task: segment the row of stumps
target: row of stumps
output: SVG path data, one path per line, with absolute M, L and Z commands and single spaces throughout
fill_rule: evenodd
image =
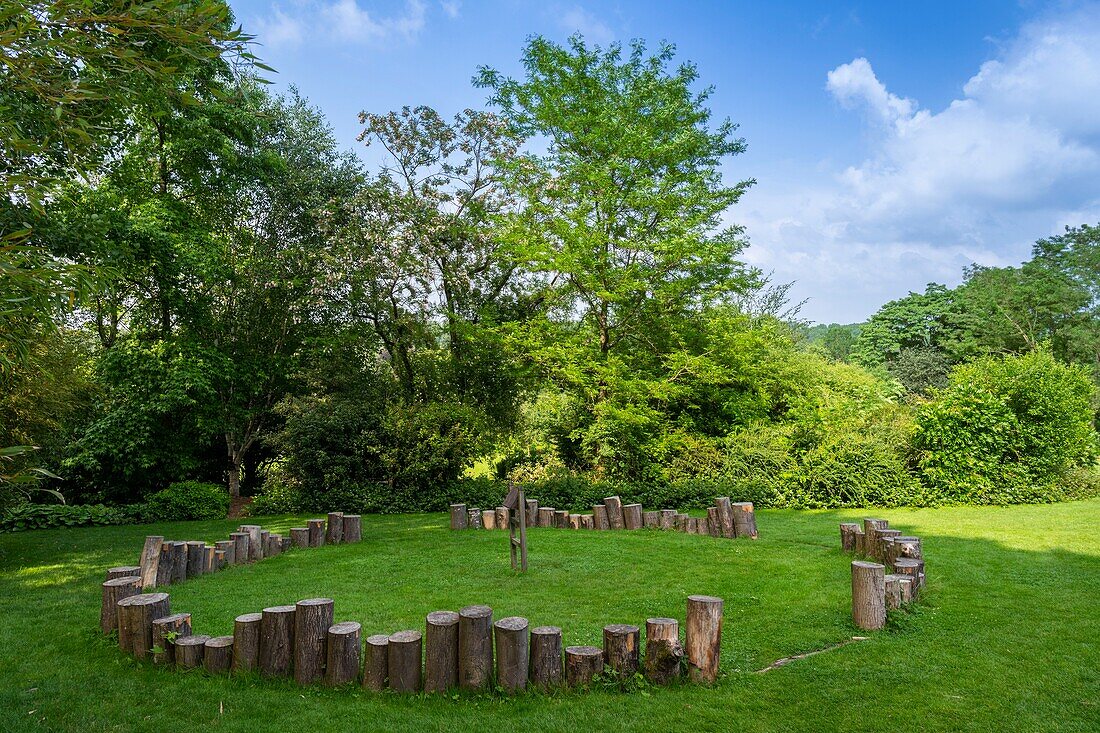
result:
M 124 597 L 115 603 L 119 649 L 138 658 L 181 669 L 203 668 L 210 673 L 258 672 L 268 678 L 292 677 L 298 684 L 359 685 L 371 691 L 444 692 L 454 689 L 489 690 L 495 685 L 511 694 L 531 687 L 545 691 L 563 686 L 587 688 L 599 677 L 629 681 L 639 671 L 653 684 L 667 684 L 686 674 L 694 682 L 713 683 L 718 675 L 724 600 L 709 596 L 688 596 L 685 641 L 680 644 L 679 621 L 671 618 L 648 618 L 644 658 L 639 626 L 614 623 L 603 628 L 603 646 L 563 646 L 562 629 L 551 626 L 530 627 L 526 618 L 512 616 L 493 621 L 493 609 L 482 605 L 467 606 L 460 611 L 434 611 L 425 617 L 425 631 L 406 630 L 387 635 L 371 635 L 361 644 L 361 624 L 353 621 L 334 622 L 334 600 L 327 598 L 308 599 L 236 617 L 232 636 L 211 636 L 192 633 L 190 613 L 171 613 L 168 593 L 156 592 Z
M 749 502 L 733 502 L 727 497 L 717 497 L 714 505 L 708 508 L 707 517 L 693 517 L 673 509 L 645 511 L 640 503 L 623 505 L 620 496 L 612 496 L 604 499 L 602 504 L 594 505 L 592 513 L 575 513 L 550 507 L 540 507 L 536 499 L 526 499 L 526 513 L 530 527 L 548 527 L 568 529 L 609 530 L 659 529 L 728 538 L 741 537 L 757 538 L 758 534 L 753 504 Z M 468 508 L 463 502 L 450 505 L 450 529 L 508 529 L 511 511 L 504 506 L 493 509 Z
M 841 546 L 843 550 L 869 559 L 855 560 L 851 565 L 852 599 L 852 615 L 854 623 L 861 629 L 876 630 L 885 627 L 887 610 L 894 610 L 917 600 L 925 584 L 924 560 L 920 537 L 906 536 L 899 530 L 890 529 L 888 521 L 881 519 L 864 519 L 862 529 L 858 523 L 840 523 Z M 888 566 L 893 573 L 885 573 Z

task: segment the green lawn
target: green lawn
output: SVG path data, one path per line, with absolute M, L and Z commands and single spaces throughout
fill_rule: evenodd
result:
M 107 566 L 134 563 L 145 534 L 214 541 L 233 529 L 235 521 L 44 531 L 0 536 L 0 731 L 187 731 L 644 730 L 1100 731 L 1100 500 L 1047 506 L 882 511 L 758 511 L 760 541 L 726 540 L 651 531 L 610 533 L 534 529 L 530 534 L 531 572 L 521 577 L 510 572 L 504 532 L 449 532 L 444 515 L 365 517 L 363 543 L 287 553 L 251 567 L 237 567 L 170 588 L 173 611 L 191 611 L 196 633 L 229 634 L 235 615 L 308 597 L 334 597 L 337 620 L 360 620 L 365 635 L 421 627 L 426 612 L 478 603 L 491 604 L 497 616 L 518 615 L 564 628 L 566 644 L 599 643 L 601 626 L 614 622 L 642 624 L 650 616 L 684 617 L 686 595 L 700 592 L 726 598 L 721 680 L 714 689 L 688 685 L 639 692 L 438 698 L 297 687 L 289 683 L 172 672 L 124 658 L 97 630 L 100 582 Z M 778 658 L 826 646 L 856 634 L 849 618 L 849 560 L 839 549 L 838 522 L 876 515 L 923 538 L 929 587 L 919 608 L 893 616 L 886 632 L 763 674 L 753 674 Z M 301 524 L 301 517 L 258 520 L 277 531 Z

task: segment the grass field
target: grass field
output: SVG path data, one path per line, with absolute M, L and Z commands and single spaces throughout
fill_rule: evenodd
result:
M 230 634 L 234 615 L 312 596 L 334 597 L 337 620 L 359 620 L 365 635 L 421 627 L 426 612 L 478 603 L 491 604 L 497 616 L 516 615 L 564 628 L 565 644 L 599 643 L 601 626 L 614 622 L 642 624 L 647 616 L 683 617 L 687 594 L 714 594 L 726 599 L 720 682 L 712 688 L 688 685 L 621 692 L 426 697 L 298 687 L 288 683 L 171 672 L 122 657 L 114 643 L 97 633 L 100 582 L 107 566 L 134 563 L 145 534 L 212 541 L 232 530 L 236 521 L 42 531 L 0 536 L 0 731 L 260 731 L 543 730 L 932 731 L 1099 731 L 1100 720 L 1100 500 L 1046 506 L 881 511 L 758 511 L 759 541 L 725 540 L 658 532 L 609 533 L 532 530 L 530 573 L 516 577 L 509 568 L 504 532 L 449 532 L 444 515 L 365 517 L 363 543 L 288 553 L 251 567 L 236 567 L 171 588 L 172 611 L 191 611 L 196 633 Z M 856 634 L 849 617 L 849 560 L 839 549 L 838 522 L 873 514 L 923 538 L 929 587 L 919 608 L 892 616 L 887 630 L 861 641 L 762 674 L 754 673 L 779 658 L 827 646 Z M 278 531 L 300 524 L 301 517 L 253 519 Z

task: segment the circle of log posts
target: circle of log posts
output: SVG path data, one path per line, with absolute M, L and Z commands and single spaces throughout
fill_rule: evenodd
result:
M 483 689 L 489 684 L 493 667 L 492 608 L 482 605 L 472 605 L 459 610 L 459 685 L 465 689 Z
M 634 503 L 626 505 L 622 507 L 624 522 L 625 529 L 640 529 L 643 525 L 643 509 L 641 504 Z
M 290 672 L 293 656 L 296 606 L 284 605 L 265 608 L 261 613 L 259 666 L 261 674 L 268 677 L 287 676 Z
M 260 649 L 260 642 L 262 613 L 247 613 L 237 616 L 234 620 L 234 640 L 233 671 L 238 672 L 252 671 L 259 667 Z
M 538 689 L 544 691 L 560 686 L 563 681 L 563 663 L 562 659 L 563 645 L 561 628 L 552 626 L 540 626 L 530 630 L 530 681 Z
M 181 669 L 193 669 L 202 666 L 206 642 L 211 638 L 207 635 L 190 635 L 177 638 L 175 642 L 175 662 L 177 667 Z
M 627 624 L 611 624 L 604 627 L 603 631 L 604 653 L 604 661 L 606 665 L 620 676 L 627 677 L 637 672 L 639 667 L 640 635 L 639 627 Z
M 140 566 L 119 566 L 108 569 L 105 580 L 109 581 L 115 579 L 120 578 L 137 576 L 140 580 L 141 570 Z
M 353 543 L 361 541 L 362 533 L 361 515 L 351 515 L 345 514 L 343 517 L 342 541 L 346 543 Z
M 291 528 L 290 533 L 292 545 L 297 548 L 307 548 L 310 546 L 309 537 L 309 528 Z
M 388 646 L 389 636 L 382 634 L 369 636 L 366 640 L 364 650 L 364 658 L 362 686 L 366 689 L 378 692 L 385 688 L 388 675 Z
M 748 537 L 755 540 L 758 536 L 758 533 L 754 510 L 754 506 L 752 502 L 736 502 L 731 505 L 733 511 L 734 525 L 734 537 Z
M 309 535 L 309 547 L 319 547 L 324 545 L 325 535 L 325 530 L 324 528 L 325 520 L 321 519 L 311 519 L 307 521 L 307 527 Z
M 877 563 L 856 560 L 851 563 L 852 617 L 857 628 L 868 630 L 877 630 L 884 627 L 886 619 L 885 584 L 884 566 Z
M 234 636 L 216 636 L 208 639 L 204 644 L 203 659 L 203 667 L 207 672 L 215 674 L 228 673 L 232 666 Z
M 425 659 L 424 688 L 425 692 L 444 692 L 458 685 L 459 635 L 460 614 L 452 611 L 436 611 L 427 614 L 425 623 L 424 654 Z
M 152 633 L 153 620 L 170 615 L 170 605 L 168 593 L 156 592 L 130 596 L 119 603 L 120 625 L 120 640 L 123 636 L 122 629 L 127 629 L 125 634 L 127 647 L 122 650 L 132 653 L 139 659 L 145 659 L 150 653 L 153 646 Z
M 142 581 L 139 576 L 128 576 L 106 580 L 101 586 L 102 592 L 100 626 L 102 633 L 108 633 L 118 630 L 118 603 L 126 598 L 140 594 Z
M 152 623 L 153 663 L 164 665 L 175 665 L 175 650 L 174 639 L 192 634 L 191 615 L 187 613 L 177 613 L 165 617 L 154 619 Z
M 615 530 L 625 529 L 625 524 L 621 499 L 618 495 L 617 496 L 605 497 L 603 501 L 607 512 L 607 519 L 610 529 Z
M 205 570 L 205 542 L 195 541 L 190 541 L 186 543 L 187 560 L 186 573 L 186 578 L 193 578 L 203 574 Z
M 679 622 L 674 618 L 651 618 L 646 620 L 646 636 L 644 666 L 644 673 L 647 679 L 656 684 L 664 685 L 680 676 L 684 651 L 679 641 Z
M 334 600 L 327 598 L 315 598 L 298 601 L 296 605 L 294 628 L 294 654 L 293 667 L 295 681 L 300 685 L 310 684 L 322 678 L 326 656 L 327 631 L 334 624 Z
M 326 533 L 325 540 L 327 544 L 339 544 L 343 539 L 343 512 L 330 512 L 327 514 Z
M 593 506 L 594 526 L 595 530 L 608 530 L 610 527 L 606 506 L 602 504 Z
M 450 504 L 450 528 L 453 530 L 460 530 L 467 529 L 468 523 L 467 507 L 465 503 Z
M 330 686 L 339 686 L 355 682 L 359 674 L 361 626 L 358 622 L 342 622 L 331 625 L 327 631 L 325 675 L 325 683 Z
M 395 632 L 388 638 L 388 667 L 389 689 L 399 692 L 415 692 L 420 689 L 422 676 L 421 671 L 422 636 L 419 631 L 411 630 Z
M 566 682 L 571 687 L 577 687 L 586 688 L 590 686 L 594 677 L 603 671 L 604 663 L 603 651 L 599 648 L 594 646 L 570 646 L 565 649 Z
M 685 640 L 689 674 L 693 682 L 712 683 L 716 680 L 719 666 L 722 623 L 724 602 L 721 598 L 703 595 L 692 595 L 687 598 L 687 608 Z M 736 503 L 734 509 L 735 523 L 738 512 Z
M 242 564 L 248 562 L 249 556 L 249 534 L 245 532 L 238 532 L 229 534 L 234 544 L 233 555 L 233 564 Z
M 496 668 L 498 685 L 508 692 L 523 691 L 526 687 L 530 663 L 529 652 L 528 619 L 520 617 L 504 617 L 494 624 L 496 647 Z

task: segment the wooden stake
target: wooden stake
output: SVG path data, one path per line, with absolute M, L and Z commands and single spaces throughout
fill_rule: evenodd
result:
M 623 516 L 625 529 L 641 529 L 643 525 L 643 508 L 641 504 L 634 503 L 626 505 L 622 507 Z
M 530 630 L 530 680 L 535 687 L 543 691 L 560 686 L 563 680 L 562 641 L 562 631 L 559 627 L 549 626 L 540 626 Z
M 593 505 L 594 527 L 597 530 L 606 530 L 610 529 L 610 526 L 605 505 Z
M 388 665 L 389 685 L 390 689 L 399 692 L 418 692 L 421 686 L 421 666 L 422 636 L 419 631 L 407 630 L 390 635 L 388 642 Z
M 858 628 L 866 630 L 877 630 L 884 627 L 886 619 L 885 590 L 885 579 L 884 568 L 881 564 L 862 561 L 853 561 L 851 565 L 852 617 L 855 624 Z
M 234 631 L 233 635 L 234 643 L 233 672 L 248 672 L 259 668 L 262 613 L 246 613 L 236 617 L 234 621 Z
M 289 676 L 293 657 L 296 606 L 287 605 L 270 607 L 263 609 L 261 617 L 259 667 L 261 674 L 268 677 Z
M 459 685 L 465 689 L 484 689 L 489 683 L 493 668 L 492 611 L 490 607 L 481 605 L 474 605 L 461 608 L 459 626 Z
M 857 527 L 852 533 L 854 538 L 854 544 L 855 548 L 854 553 L 858 556 L 864 556 L 865 554 L 864 550 L 866 537 L 865 534 L 861 528 Z
M 687 600 L 686 637 L 686 652 L 689 674 L 693 682 L 713 683 L 716 679 L 719 667 L 721 637 L 724 600 L 717 597 L 701 595 L 691 595 Z M 738 510 L 734 504 L 735 527 Z
M 309 546 L 314 548 L 323 546 L 325 540 L 324 519 L 311 519 L 307 521 L 307 527 L 309 535 Z
M 571 687 L 588 688 L 596 675 L 602 673 L 604 665 L 602 649 L 592 646 L 570 646 L 565 649 L 566 682 Z
M 211 638 L 207 635 L 190 635 L 177 638 L 175 642 L 175 662 L 177 667 L 183 669 L 194 669 L 202 666 L 206 642 Z
M 715 508 L 718 518 L 720 535 L 725 538 L 734 538 L 734 518 L 732 505 L 729 497 L 718 497 L 715 501 Z
M 206 564 L 205 555 L 205 543 L 198 541 L 188 541 L 186 545 L 187 558 L 186 565 L 186 578 L 193 578 L 202 575 L 205 571 Z
M 734 525 L 734 535 L 737 537 L 746 537 L 757 540 L 758 534 L 754 510 L 754 506 L 752 502 L 736 502 L 731 505 L 733 511 Z
M 866 517 L 863 521 L 863 531 L 864 529 L 863 543 L 860 548 L 860 554 L 866 557 L 874 557 L 876 552 L 875 547 L 875 529 L 887 529 L 889 525 L 887 520 L 879 519 L 867 519 Z
M 639 627 L 627 624 L 611 624 L 604 627 L 603 631 L 604 653 L 604 661 L 607 666 L 622 677 L 629 677 L 638 671 L 640 646 L 640 638 Z
M 426 616 L 426 626 L 424 639 L 425 663 L 424 686 L 425 692 L 446 692 L 458 685 L 459 633 L 459 614 L 452 611 L 435 611 Z
M 607 513 L 607 519 L 610 529 L 615 530 L 625 529 L 625 525 L 621 499 L 618 495 L 604 498 L 604 503 Z
M 311 684 L 321 679 L 323 675 L 326 652 L 327 631 L 334 623 L 334 601 L 328 598 L 301 599 L 296 605 L 294 636 L 294 656 L 293 665 L 295 681 L 300 685 Z
M 230 537 L 233 542 L 233 564 L 243 564 L 248 562 L 249 558 L 249 534 L 244 532 L 230 533 Z
M 290 530 L 292 545 L 297 548 L 302 549 L 310 547 L 309 536 L 309 528 L 293 528 Z
M 496 660 L 497 684 L 507 692 L 517 692 L 525 689 L 530 665 L 529 653 L 528 620 L 521 617 L 505 617 L 495 623 L 494 628 L 496 647 Z
M 665 685 L 680 676 L 684 651 L 679 641 L 679 625 L 677 620 L 669 618 L 651 618 L 646 620 L 646 637 L 644 671 L 646 678 L 654 684 Z
M 887 547 L 887 540 L 892 541 L 893 537 L 900 536 L 901 531 L 892 529 L 876 529 L 873 534 L 873 553 L 872 557 L 881 563 L 886 563 Z
M 101 585 L 102 589 L 100 624 L 101 631 L 106 634 L 119 630 L 118 617 L 118 603 L 122 600 L 140 593 L 142 585 L 142 578 L 136 575 L 107 580 Z
M 353 543 L 360 542 L 362 538 L 362 534 L 361 515 L 351 515 L 345 514 L 343 517 L 343 536 L 342 541 L 345 543 Z
M 232 666 L 234 636 L 217 636 L 209 639 L 204 643 L 203 660 L 203 666 L 208 673 L 215 674 L 228 673 Z
M 453 530 L 463 530 L 468 528 L 467 506 L 464 503 L 450 504 L 450 528 Z
M 327 516 L 326 533 L 325 540 L 327 544 L 340 544 L 343 540 L 343 512 L 329 512 Z
M 221 570 L 228 566 L 228 562 L 226 556 L 226 551 L 214 548 L 214 563 L 217 570 Z
M 343 622 L 332 625 L 327 631 L 325 675 L 325 683 L 330 686 L 340 686 L 355 682 L 359 676 L 361 625 L 356 622 Z
M 141 583 L 142 588 L 150 588 L 157 585 L 159 561 L 161 556 L 161 547 L 164 540 L 164 536 L 146 536 L 139 563 Z
M 841 546 L 843 551 L 848 552 L 856 552 L 856 533 L 859 529 L 859 525 L 852 523 L 841 523 L 840 528 Z
M 373 635 L 366 638 L 362 685 L 366 689 L 378 692 L 382 691 L 385 687 L 388 674 L 388 635 Z
M 183 636 L 189 636 L 192 632 L 190 613 L 179 613 L 155 619 L 152 623 L 152 659 L 155 664 L 170 666 L 175 665 L 175 652 L 174 639 Z

